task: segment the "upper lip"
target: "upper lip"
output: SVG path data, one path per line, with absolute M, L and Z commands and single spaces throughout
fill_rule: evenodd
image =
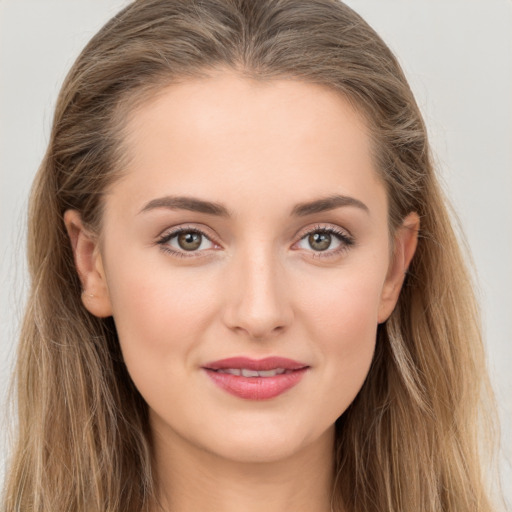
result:
M 287 358 L 275 356 L 259 359 L 254 359 L 246 357 L 233 357 L 219 360 L 207 363 L 203 367 L 207 369 L 215 370 L 230 369 L 247 369 L 257 371 L 264 371 L 279 368 L 287 370 L 296 370 L 308 367 L 306 364 Z

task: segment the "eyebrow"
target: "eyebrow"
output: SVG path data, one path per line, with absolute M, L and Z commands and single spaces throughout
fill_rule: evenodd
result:
M 226 207 L 218 203 L 203 200 L 191 197 L 175 196 L 166 196 L 149 201 L 142 209 L 140 213 L 159 208 L 178 209 L 193 211 L 213 215 L 227 217 L 231 216 Z
M 332 210 L 341 207 L 350 206 L 358 208 L 368 213 L 369 213 L 369 208 L 361 201 L 355 198 L 348 196 L 335 194 L 327 197 L 307 202 L 297 204 L 292 210 L 291 215 L 301 217 L 316 213 Z
M 185 196 L 166 196 L 149 201 L 141 210 L 140 213 L 160 208 L 185 210 L 225 217 L 230 217 L 231 215 L 227 208 L 221 204 L 196 198 Z M 301 217 L 321 212 L 332 210 L 341 207 L 350 206 L 358 208 L 369 213 L 368 207 L 361 201 L 355 198 L 348 196 L 337 194 L 307 202 L 300 203 L 294 206 L 291 212 L 291 216 Z

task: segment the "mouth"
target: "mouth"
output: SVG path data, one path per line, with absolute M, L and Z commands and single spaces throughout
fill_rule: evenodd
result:
M 212 370 L 218 373 L 222 373 L 245 377 L 249 378 L 260 377 L 273 377 L 277 375 L 281 375 L 285 373 L 290 373 L 296 370 L 287 370 L 282 368 L 278 368 L 270 370 L 264 370 L 258 371 L 245 368 L 229 368 L 225 369 Z
M 258 360 L 244 357 L 235 357 L 208 363 L 202 367 L 210 379 L 223 390 L 242 399 L 253 400 L 267 400 L 278 396 L 297 385 L 310 367 L 303 363 L 286 358 L 278 357 L 270 357 Z

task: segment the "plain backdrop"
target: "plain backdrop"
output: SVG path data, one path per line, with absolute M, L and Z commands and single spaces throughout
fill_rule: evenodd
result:
M 376 29 L 396 53 L 406 72 L 426 120 L 440 173 L 460 219 L 472 252 L 479 284 L 489 358 L 488 362 L 499 404 L 503 435 L 501 457 L 503 487 L 510 506 L 512 502 L 512 158 L 512 2 L 507 0 L 348 0 L 349 4 Z M 28 190 L 47 144 L 55 99 L 65 74 L 82 48 L 98 29 L 127 2 L 123 0 L 0 0 L 0 406 L 6 410 L 4 405 L 27 283 L 24 264 L 25 221 Z M 0 438 L 0 468 L 5 460 L 7 440 Z

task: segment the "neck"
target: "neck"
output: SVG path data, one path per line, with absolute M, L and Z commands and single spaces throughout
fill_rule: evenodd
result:
M 178 435 L 154 431 L 154 454 L 159 504 L 152 507 L 152 512 L 189 512 L 206 509 L 210 512 L 254 512 L 264 510 L 268 512 L 329 512 L 331 508 L 331 494 L 333 481 L 334 449 L 334 430 L 331 429 L 315 442 L 290 456 L 281 460 L 260 462 L 229 460 L 194 446 Z

